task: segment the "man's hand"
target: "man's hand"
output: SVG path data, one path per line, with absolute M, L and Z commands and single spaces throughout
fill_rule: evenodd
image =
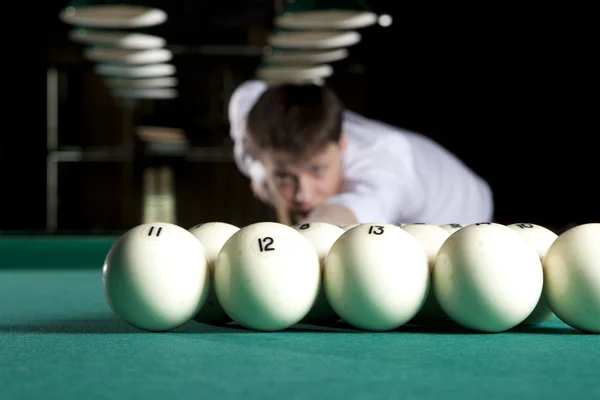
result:
M 326 204 L 312 211 L 309 215 L 295 218 L 297 224 L 313 222 L 323 222 L 337 225 L 354 224 L 358 223 L 356 217 L 352 211 L 342 205 L 332 204 Z M 264 186 L 257 182 L 251 181 L 251 188 L 256 198 L 269 205 L 275 207 L 279 222 L 289 225 L 293 223 L 287 211 L 283 206 L 283 201 L 279 200 L 276 196 L 270 196 L 268 189 Z
M 267 204 L 271 204 L 272 202 L 265 186 L 253 180 L 251 182 L 251 189 L 254 194 L 255 197 L 261 201 Z
M 314 210 L 307 216 L 300 219 L 298 223 L 321 222 L 337 225 L 354 224 L 358 223 L 357 219 L 353 212 L 344 206 L 336 204 L 326 204 Z
M 274 207 L 277 217 L 278 222 L 287 225 L 291 225 L 293 222 L 284 202 L 276 193 L 272 197 L 266 186 L 264 186 L 257 182 L 253 181 L 251 183 L 251 188 L 256 198 L 268 205 Z

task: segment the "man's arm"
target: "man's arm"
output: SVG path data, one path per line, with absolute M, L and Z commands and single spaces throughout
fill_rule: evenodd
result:
M 353 212 L 348 208 L 339 204 L 326 204 L 316 209 L 307 216 L 299 220 L 299 223 L 320 222 L 330 223 L 336 225 L 353 224 L 358 223 L 357 219 Z

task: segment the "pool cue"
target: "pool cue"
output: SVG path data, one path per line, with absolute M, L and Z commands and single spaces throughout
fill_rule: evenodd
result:
M 275 202 L 275 209 L 277 217 L 278 222 L 285 225 L 291 226 L 293 223 L 291 216 L 282 200 L 276 197 Z

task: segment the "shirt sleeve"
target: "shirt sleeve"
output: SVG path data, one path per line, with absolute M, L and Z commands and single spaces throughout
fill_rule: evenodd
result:
M 360 173 L 355 173 L 356 178 L 351 178 L 347 183 L 347 189 L 329 199 L 327 203 L 343 205 L 354 213 L 359 223 L 402 223 L 408 221 L 414 221 L 422 212 L 424 205 L 424 191 L 421 183 L 416 177 L 410 165 L 399 165 L 387 164 L 381 159 L 383 166 L 372 161 L 361 167 Z
M 246 121 L 247 115 L 255 103 L 266 89 L 266 84 L 260 81 L 247 81 L 238 87 L 232 95 L 229 104 L 228 114 L 230 126 L 230 136 L 233 141 L 234 147 L 234 159 L 237 166 L 241 172 L 252 180 L 263 185 L 265 181 L 265 173 L 262 164 L 249 153 L 245 144 L 246 136 Z

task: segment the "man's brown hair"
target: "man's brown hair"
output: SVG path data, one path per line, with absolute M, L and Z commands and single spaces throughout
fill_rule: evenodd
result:
M 291 155 L 298 159 L 309 157 L 321 150 L 330 143 L 340 141 L 342 123 L 343 105 L 335 93 L 329 87 L 310 84 L 283 84 L 268 88 L 258 100 L 249 113 L 247 119 L 247 137 L 249 150 L 256 155 L 265 150 L 282 151 Z

